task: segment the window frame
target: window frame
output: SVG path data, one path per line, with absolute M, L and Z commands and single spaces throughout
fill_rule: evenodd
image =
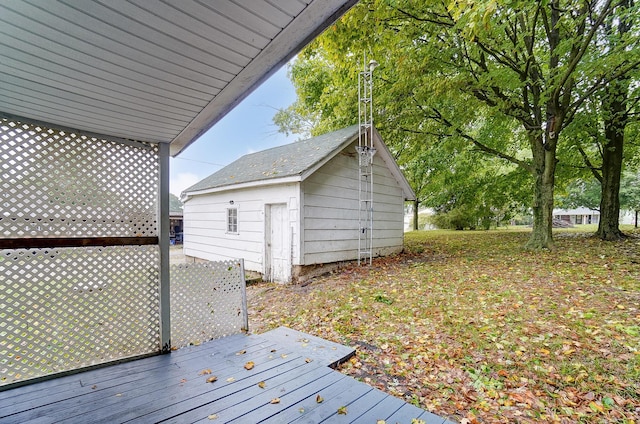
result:
M 238 207 L 227 207 L 226 210 L 226 234 L 239 234 L 238 227 Z

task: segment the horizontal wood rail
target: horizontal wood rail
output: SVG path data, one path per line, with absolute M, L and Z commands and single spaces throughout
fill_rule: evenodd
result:
M 100 237 L 78 238 L 16 238 L 0 239 L 0 249 L 48 248 L 75 247 L 93 247 L 112 246 L 135 245 L 155 245 L 159 244 L 159 240 L 157 236 L 151 237 Z

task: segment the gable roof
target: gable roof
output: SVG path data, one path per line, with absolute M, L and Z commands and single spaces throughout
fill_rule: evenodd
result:
M 313 0 L 279 1 L 264 0 L 203 2 L 198 0 L 113 2 L 96 0 L 84 0 L 72 2 L 36 1 L 0 1 L 3 35 L 0 50 L 0 115 L 36 124 L 118 140 L 126 139 L 170 144 L 170 154 L 176 155 L 201 135 L 322 31 L 355 4 L 358 0 Z
M 262 184 L 271 184 L 301 181 L 331 159 L 359 137 L 359 125 L 353 125 L 342 129 L 305 140 L 292 143 L 243 156 L 230 164 L 188 188 L 182 194 L 182 198 L 196 195 Z M 412 190 L 377 131 L 374 130 L 374 142 L 383 160 L 402 187 L 407 201 L 416 198 Z
M 343 144 L 351 142 L 358 134 L 358 126 L 354 125 L 347 128 L 304 140 L 246 155 L 240 158 L 185 190 L 184 193 L 189 193 L 245 183 L 292 177 L 300 177 L 307 170 L 333 153 L 341 150 Z

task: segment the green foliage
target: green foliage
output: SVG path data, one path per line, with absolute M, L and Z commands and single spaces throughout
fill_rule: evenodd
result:
M 183 204 L 177 196 L 171 193 L 169 195 L 169 207 L 170 211 L 182 211 L 183 207 Z
M 562 187 L 573 178 L 586 176 L 578 167 L 582 166 L 578 144 L 566 140 L 579 140 L 590 133 L 593 120 L 580 118 L 592 108 L 597 111 L 600 105 L 590 100 L 612 81 L 637 69 L 640 57 L 636 32 L 621 35 L 614 44 L 606 44 L 606 24 L 638 11 L 636 6 L 625 9 L 609 2 L 593 9 L 583 0 L 558 0 L 538 2 L 519 0 L 453 0 L 444 2 L 399 0 L 363 0 L 306 49 L 291 67 L 290 71 L 299 99 L 277 119 L 282 131 L 307 131 L 316 134 L 357 122 L 357 75 L 368 59 L 375 58 L 381 65 L 374 72 L 374 122 L 404 171 L 422 204 L 438 206 L 446 212 L 453 210 L 452 198 L 461 210 L 476 209 L 488 211 L 522 209 L 524 202 L 530 204 L 535 212 L 532 243 L 544 248 L 551 240 L 550 226 L 541 210 L 552 210 L 556 162 L 561 162 L 559 178 Z
M 579 179 L 570 183 L 566 189 L 564 194 L 559 195 L 557 198 L 558 202 L 557 203 L 560 208 L 569 209 L 584 207 L 597 211 L 600 205 L 601 189 L 600 183 L 596 180 L 592 178 L 585 180 Z
M 640 171 L 627 171 L 622 175 L 620 194 L 620 200 L 621 208 L 634 211 L 640 211 Z
M 478 224 L 479 218 L 477 212 L 469 209 L 459 208 L 455 208 L 445 212 L 439 212 L 431 217 L 430 222 L 438 228 L 443 229 L 453 229 L 458 230 L 471 229 L 475 229 Z
M 563 195 L 558 196 L 558 206 L 562 208 L 575 208 L 583 206 L 597 211 L 600 205 L 601 187 L 600 183 L 594 179 L 589 179 L 585 180 L 579 179 L 570 183 Z M 620 207 L 624 210 L 640 210 L 640 173 L 636 171 L 627 171 L 622 174 L 620 194 Z

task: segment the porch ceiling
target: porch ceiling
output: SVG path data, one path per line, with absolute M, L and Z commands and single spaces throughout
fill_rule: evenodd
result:
M 0 112 L 30 120 L 105 136 L 156 142 L 171 143 L 171 154 L 176 155 L 211 127 L 262 82 L 358 0 L 224 0 L 214 1 L 102 0 L 22 1 L 0 1 Z

